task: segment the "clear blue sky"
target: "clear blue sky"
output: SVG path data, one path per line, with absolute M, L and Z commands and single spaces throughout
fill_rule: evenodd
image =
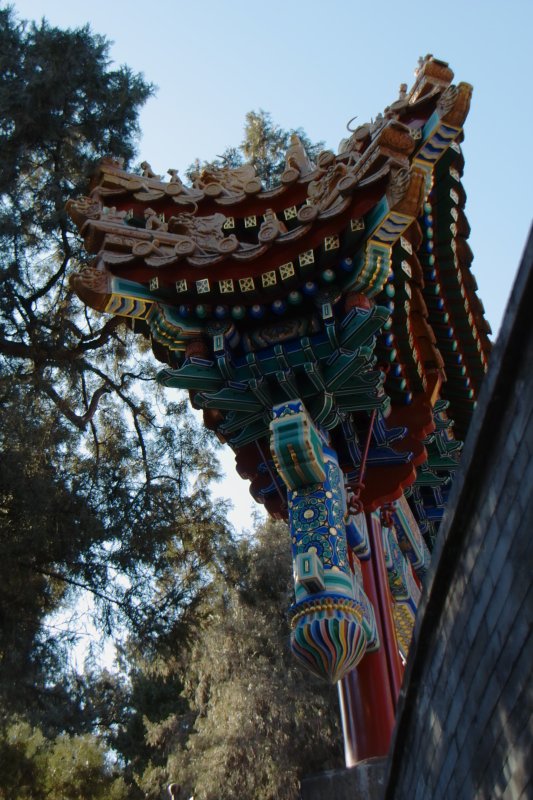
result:
M 533 0 L 452 0 L 439 4 L 411 0 L 362 3 L 357 0 L 271 0 L 265 4 L 242 0 L 158 0 L 152 3 L 138 0 L 45 0 L 15 0 L 13 4 L 22 19 L 46 19 L 62 28 L 87 24 L 114 42 L 110 53 L 116 63 L 126 63 L 159 87 L 155 98 L 148 102 L 141 119 L 143 135 L 138 154 L 162 174 L 169 166 L 183 170 L 197 157 L 208 159 L 241 141 L 245 112 L 260 108 L 270 111 L 275 122 L 285 128 L 302 127 L 313 140 L 323 140 L 334 150 L 345 133 L 345 123 L 355 115 L 364 123 L 396 98 L 399 83 L 411 83 L 418 57 L 429 52 L 449 62 L 458 80 L 474 84 L 473 106 L 465 127 L 465 172 L 463 181 L 468 197 L 466 212 L 472 228 L 470 243 L 475 255 L 474 271 L 489 322 L 497 332 L 532 218 L 533 170 L 532 141 L 533 121 Z

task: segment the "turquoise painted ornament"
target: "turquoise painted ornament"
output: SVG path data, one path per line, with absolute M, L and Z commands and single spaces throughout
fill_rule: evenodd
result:
M 325 472 L 322 454 L 322 440 L 301 399 L 273 407 L 274 420 L 271 424 L 271 449 L 278 473 L 289 488 L 293 489 L 311 483 L 315 483 L 325 479 Z
M 297 305 L 301 304 L 302 300 L 302 296 L 300 292 L 296 291 L 291 291 L 288 296 L 288 300 L 289 304 L 293 305 Z
M 231 312 L 233 318 L 237 320 L 244 318 L 246 311 L 245 307 L 238 305 L 236 305 L 232 307 Z
M 274 418 L 271 424 L 271 447 L 277 472 L 286 484 L 289 519 L 294 567 L 296 604 L 291 609 L 292 620 L 291 649 L 296 661 L 314 673 L 333 684 L 354 668 L 367 650 L 377 646 L 378 639 L 372 607 L 362 588 L 359 569 L 353 570 L 348 558 L 346 525 L 347 509 L 343 475 L 335 452 L 329 445 L 327 435 L 314 424 L 302 401 L 297 399 L 273 407 Z M 350 532 L 355 537 L 354 523 Z M 361 536 L 357 544 L 364 545 Z

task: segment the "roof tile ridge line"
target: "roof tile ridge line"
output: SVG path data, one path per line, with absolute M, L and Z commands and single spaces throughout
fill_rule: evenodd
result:
M 454 481 L 433 559 L 426 590 L 419 608 L 397 710 L 397 719 L 390 750 L 383 800 L 395 800 L 395 784 L 401 772 L 408 730 L 414 713 L 414 704 L 410 696 L 418 692 L 421 673 L 425 664 L 426 644 L 432 638 L 435 620 L 439 617 L 448 595 L 438 589 L 447 586 L 459 559 L 459 545 L 465 536 L 460 517 L 467 515 L 479 496 L 480 488 L 473 493 L 465 490 L 465 476 L 477 467 L 479 475 L 484 475 L 488 465 L 491 448 L 489 434 L 499 429 L 500 411 L 506 407 L 509 397 L 505 387 L 518 368 L 522 358 L 522 348 L 518 346 L 524 332 L 530 331 L 530 310 L 525 301 L 526 296 L 533 291 L 533 227 L 532 223 L 523 253 L 520 265 L 506 309 L 503 324 L 490 360 L 489 369 L 482 385 L 478 403 L 465 443 L 459 469 Z

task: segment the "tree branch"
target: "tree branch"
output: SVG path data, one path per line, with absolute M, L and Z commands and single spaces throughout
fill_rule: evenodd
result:
M 48 385 L 42 386 L 43 390 L 65 417 L 71 422 L 80 430 L 84 430 L 95 415 L 100 400 L 103 395 L 109 393 L 111 390 L 110 386 L 104 384 L 94 392 L 91 399 L 86 413 L 82 415 L 76 414 L 70 407 L 67 401 L 58 394 L 54 388 Z
M 64 275 L 70 259 L 70 253 L 64 257 L 59 268 L 40 289 L 36 291 L 29 297 L 25 299 L 27 303 L 32 304 L 46 295 L 54 286 L 60 278 Z
M 66 576 L 61 573 L 24 561 L 20 561 L 19 564 L 36 573 L 59 580 L 65 583 L 88 591 L 95 596 L 109 603 L 122 608 L 127 606 L 124 602 L 108 596 L 87 584 Z
M 0 353 L 7 356 L 29 360 L 33 360 L 35 355 L 34 348 L 21 342 L 16 342 L 0 336 Z
M 86 341 L 81 341 L 71 349 L 60 346 L 56 347 L 33 345 L 27 345 L 22 342 L 0 337 L 0 354 L 15 358 L 30 360 L 37 362 L 45 360 L 52 362 L 63 363 L 73 361 L 88 351 L 95 350 L 102 346 L 107 341 L 123 321 L 118 317 L 111 317 L 98 332 L 97 337 Z M 69 324 L 68 327 L 78 336 L 84 336 L 75 325 Z
M 80 341 L 70 352 L 74 355 L 84 353 L 90 350 L 98 349 L 100 347 L 109 339 L 112 334 L 124 321 L 119 317 L 111 317 L 97 333 L 98 333 L 97 337 L 89 340 Z

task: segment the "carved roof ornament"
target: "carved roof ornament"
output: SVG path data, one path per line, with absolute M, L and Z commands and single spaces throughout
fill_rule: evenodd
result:
M 143 177 L 154 179 L 160 181 L 162 177 L 154 172 L 151 166 L 147 161 L 142 161 L 140 167 L 141 165 L 142 173 Z
M 184 212 L 170 218 L 168 222 L 168 227 L 171 232 L 183 237 L 187 237 L 194 242 L 196 253 L 203 255 L 229 253 L 235 252 L 240 246 L 238 241 L 234 235 L 224 236 L 223 227 L 227 220 L 225 214 L 217 213 L 210 216 L 198 217 L 192 213 Z
M 420 57 L 417 70 L 415 72 L 415 82 L 409 94 L 409 100 L 410 104 L 414 103 L 424 96 L 435 93 L 447 87 L 453 79 L 454 74 L 446 62 L 434 58 L 430 53 L 424 57 Z
M 99 219 L 102 211 L 102 205 L 97 196 L 82 196 L 76 199 L 71 199 L 67 201 L 66 208 L 70 217 L 80 228 L 88 219 Z
M 145 226 L 146 230 L 155 230 L 168 231 L 168 225 L 165 221 L 164 216 L 159 214 L 151 208 L 144 209 Z
M 208 166 L 193 175 L 193 183 L 194 187 L 201 190 L 209 197 L 216 198 L 222 195 L 229 197 L 243 194 L 252 195 L 261 191 L 262 185 L 260 180 L 257 176 L 254 168 L 250 163 L 238 167 L 232 168 L 226 166 L 220 167 Z
M 384 110 L 384 115 L 386 119 L 399 119 L 402 113 L 408 104 L 407 85 L 408 84 L 402 83 L 399 88 L 399 98 Z
M 391 179 L 388 190 L 388 196 L 391 206 L 394 206 L 400 202 L 405 196 L 411 182 L 411 170 L 408 168 L 402 168 L 396 171 L 395 171 Z
M 178 185 L 182 188 L 184 186 L 182 181 L 178 173 L 180 172 L 176 169 L 170 168 L 166 172 L 171 176 L 169 183 L 173 185 Z
M 108 156 L 103 156 L 100 162 L 102 166 L 107 166 L 115 169 L 124 170 L 124 158 L 120 157 Z
M 285 169 L 281 177 L 282 183 L 289 183 L 301 177 L 305 177 L 315 171 L 316 166 L 309 158 L 306 151 L 297 134 L 293 133 L 291 136 L 291 143 L 286 153 L 285 164 Z
M 456 86 L 452 85 L 446 88 L 439 98 L 437 106 L 439 112 L 447 124 L 460 127 L 463 123 L 469 111 L 472 93 L 472 88 L 469 84 L 461 83 Z
M 278 219 L 273 209 L 269 208 L 264 212 L 263 219 L 258 235 L 258 240 L 262 243 L 267 243 L 272 241 L 277 238 L 282 234 L 287 232 L 287 228 L 285 224 Z
M 339 183 L 348 173 L 348 168 L 346 164 L 333 162 L 318 179 L 311 181 L 308 188 L 308 192 L 307 207 L 303 206 L 299 214 L 299 219 L 304 222 L 309 221 L 314 215 L 313 209 L 323 211 L 330 208 L 343 200 L 342 196 L 339 189 Z
M 111 294 L 111 277 L 104 264 L 103 263 L 86 267 L 79 271 L 72 274 L 70 278 L 70 284 L 72 288 L 87 305 L 99 311 L 105 311 Z

